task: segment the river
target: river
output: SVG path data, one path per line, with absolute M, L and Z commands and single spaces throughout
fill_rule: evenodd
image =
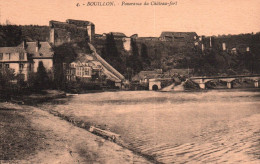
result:
M 243 89 L 232 89 L 230 90 L 215 90 L 191 92 L 165 92 L 143 91 L 130 91 L 108 92 L 84 94 L 61 99 L 57 101 L 46 104 L 42 107 L 51 109 L 68 116 L 72 116 L 96 126 L 109 130 L 120 135 L 124 145 L 134 151 L 152 158 L 158 162 L 165 163 L 206 162 L 221 163 L 225 162 L 230 163 L 241 163 L 248 162 L 255 163 L 259 162 L 260 156 L 260 145 L 259 141 L 260 137 L 260 89 L 247 90 Z

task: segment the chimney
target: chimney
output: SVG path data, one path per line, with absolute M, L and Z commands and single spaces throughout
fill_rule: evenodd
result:
M 40 43 L 38 39 L 36 42 L 36 52 L 38 52 L 40 47 Z
M 22 45 L 22 46 L 25 50 L 26 46 L 26 40 L 23 40 Z

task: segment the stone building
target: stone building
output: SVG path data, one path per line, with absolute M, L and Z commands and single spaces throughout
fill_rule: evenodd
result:
M 27 54 L 24 48 L 19 46 L 15 47 L 0 47 L 0 70 L 2 71 L 5 69 L 10 69 L 14 70 L 15 75 L 20 75 L 23 80 L 24 78 L 25 82 L 28 78 L 29 65 L 29 61 L 27 57 Z
M 51 71 L 53 68 L 53 60 L 54 52 L 48 42 L 42 42 L 36 41 L 38 42 L 24 42 L 19 46 L 22 46 L 25 50 L 27 53 L 28 58 L 30 63 L 30 67 L 33 72 L 37 72 L 37 67 L 38 69 L 39 62 L 42 62 L 47 71 Z
M 15 75 L 19 75 L 19 77 L 25 81 L 29 80 L 28 79 L 28 74 L 32 72 L 37 72 L 37 67 L 38 69 L 39 62 L 42 62 L 47 71 L 52 71 L 53 65 L 53 54 L 54 54 L 50 45 L 48 42 L 25 42 L 25 41 L 19 45 L 15 47 L 0 47 L 0 69 L 2 70 L 6 68 L 14 70 Z
M 95 26 L 92 22 L 79 20 L 68 19 L 66 22 L 62 22 L 56 21 L 53 20 L 49 22 L 50 30 L 50 36 L 49 41 L 51 44 L 56 46 L 73 41 L 75 41 L 85 39 L 89 41 L 90 43 L 95 37 Z
M 181 42 L 194 42 L 194 43 L 199 40 L 199 38 L 197 34 L 195 33 L 197 32 L 170 32 L 164 31 L 166 32 L 162 32 L 160 36 L 160 40 L 162 41 L 166 41 Z

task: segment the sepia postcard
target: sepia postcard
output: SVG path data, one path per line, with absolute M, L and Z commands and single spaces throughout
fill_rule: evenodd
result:
M 0 0 L 0 164 L 18 163 L 61 164 L 141 164 L 156 163 L 160 164 L 185 163 L 260 163 L 260 0 L 109 0 Z

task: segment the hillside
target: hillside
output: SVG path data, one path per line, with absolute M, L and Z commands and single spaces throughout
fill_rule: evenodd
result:
M 38 26 L 34 25 L 22 26 L 12 25 L 4 26 L 0 25 L 0 46 L 16 46 L 22 42 L 23 40 L 32 41 L 38 41 L 36 40 L 44 41 L 48 41 L 49 39 L 49 30 L 50 30 L 48 26 Z
M 92 43 L 95 47 L 97 51 L 105 60 L 126 77 L 130 78 L 142 70 L 164 69 L 162 71 L 167 71 L 171 69 L 186 68 L 194 69 L 194 75 L 244 74 L 253 73 L 260 73 L 260 33 L 254 34 L 227 35 L 219 36 L 211 36 L 212 48 L 210 48 L 210 37 L 204 37 L 202 41 L 196 47 L 194 42 L 180 41 L 162 41 L 157 38 L 145 38 L 139 37 L 131 39 L 131 50 L 129 51 L 124 49 L 124 40 L 116 38 L 112 35 L 107 35 L 104 39 L 95 39 Z M 48 41 L 50 29 L 48 26 L 21 26 L 9 25 L 7 26 L 0 26 L 0 46 L 15 46 L 21 43 L 24 39 L 30 41 L 40 40 L 43 41 Z M 75 33 L 76 38 L 80 37 L 84 40 L 85 35 L 79 35 Z M 225 43 L 226 47 L 225 51 L 222 50 L 222 44 Z M 203 42 L 205 49 L 202 53 L 201 46 Z M 70 35 L 74 36 L 74 32 L 70 31 Z M 235 53 L 232 51 L 235 47 Z M 245 50 L 249 47 L 249 51 Z

